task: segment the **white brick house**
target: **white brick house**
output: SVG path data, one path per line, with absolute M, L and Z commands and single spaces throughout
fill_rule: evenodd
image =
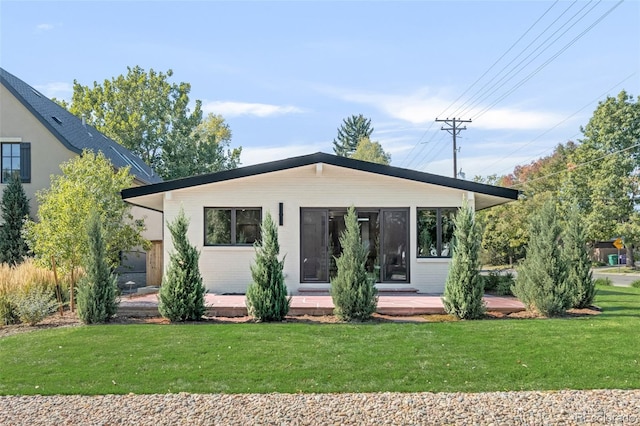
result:
M 255 257 L 253 243 L 258 236 L 261 220 L 269 211 L 278 225 L 281 254 L 286 256 L 285 266 L 286 284 L 292 295 L 311 289 L 327 289 L 335 266 L 331 257 L 340 253 L 338 238 L 344 226 L 344 215 L 349 205 L 357 208 L 363 242 L 369 247 L 368 268 L 378 275 L 378 289 L 416 289 L 422 293 L 442 293 L 450 261 L 449 245 L 452 233 L 451 219 L 465 198 L 477 211 L 517 199 L 518 191 L 394 167 L 370 163 L 322 153 L 298 157 L 221 172 L 123 190 L 123 198 L 128 202 L 164 213 L 164 265 L 168 264 L 172 244 L 166 223 L 172 222 L 182 207 L 190 220 L 189 239 L 201 251 L 200 268 L 207 291 L 215 293 L 244 293 L 251 280 L 250 267 Z

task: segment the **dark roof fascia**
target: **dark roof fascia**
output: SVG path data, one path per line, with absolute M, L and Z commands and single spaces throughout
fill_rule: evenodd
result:
M 7 79 L 0 72 L 0 80 L 4 86 L 8 90 L 16 97 L 22 105 L 30 111 L 32 115 L 38 119 L 45 127 L 52 134 L 69 150 L 78 154 L 82 154 L 82 150 L 73 145 L 63 136 L 59 133 L 57 129 L 50 124 L 17 90 L 13 85 L 9 83 Z
M 173 180 L 145 186 L 126 189 L 122 191 L 122 197 L 125 199 L 165 192 L 192 187 L 285 170 L 320 163 L 392 177 L 479 193 L 516 200 L 519 194 L 518 190 L 494 186 L 407 169 L 384 165 L 318 152 L 317 153 L 265 163 L 214 173 Z

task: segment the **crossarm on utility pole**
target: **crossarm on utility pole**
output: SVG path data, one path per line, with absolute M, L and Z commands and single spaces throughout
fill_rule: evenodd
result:
M 451 134 L 453 138 L 453 177 L 457 179 L 457 143 L 456 138 L 460 131 L 468 129 L 465 126 L 461 127 L 457 126 L 461 123 L 471 123 L 473 120 L 463 120 L 454 118 L 452 119 L 440 119 L 436 118 L 435 122 L 442 122 L 446 123 L 449 127 L 441 127 L 441 130 L 445 130 Z

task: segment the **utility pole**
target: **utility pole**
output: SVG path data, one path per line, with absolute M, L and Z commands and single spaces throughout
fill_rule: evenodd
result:
M 462 127 L 457 126 L 461 123 L 471 123 L 473 120 L 463 120 L 454 118 L 452 119 L 438 119 L 436 118 L 435 122 L 442 122 L 446 123 L 449 127 L 441 127 L 441 130 L 447 131 L 452 135 L 453 139 L 453 177 L 457 179 L 457 153 L 456 138 L 460 131 L 467 129 L 466 126 Z

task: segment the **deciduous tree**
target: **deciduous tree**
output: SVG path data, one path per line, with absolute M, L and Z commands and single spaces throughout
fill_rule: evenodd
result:
M 95 82 L 91 88 L 74 81 L 74 91 L 71 104 L 67 107 L 74 114 L 83 117 L 100 131 L 124 146 L 139 156 L 165 179 L 171 179 L 237 167 L 241 149 L 229 149 L 231 133 L 221 116 L 211 115 L 203 120 L 200 100 L 196 100 L 192 112 L 189 108 L 191 86 L 187 83 L 172 83 L 168 81 L 173 75 L 172 69 L 162 74 L 151 69 L 147 72 L 139 66 L 129 67 L 127 74 L 105 80 L 102 84 Z
M 90 240 L 85 230 L 92 211 L 96 211 L 101 220 L 103 237 L 106 245 L 105 258 L 111 268 L 117 267 L 120 261 L 120 251 L 126 251 L 137 246 L 147 246 L 148 242 L 140 235 L 145 224 L 134 220 L 130 212 L 131 206 L 122 201 L 120 193 L 123 189 L 131 187 L 133 183 L 133 177 L 125 167 L 115 171 L 110 162 L 101 152 L 97 154 L 85 150 L 81 155 L 60 165 L 62 174 L 52 176 L 50 188 L 39 191 L 36 195 L 40 205 L 38 212 L 38 222 L 30 221 L 26 223 L 27 241 L 38 262 L 51 267 L 52 257 L 63 272 L 72 274 L 71 284 L 72 300 L 77 268 L 81 266 L 85 254 L 89 252 Z
M 358 144 L 355 151 L 350 157 L 354 159 L 376 163 L 385 165 L 389 165 L 391 160 L 391 156 L 385 152 L 379 142 L 372 141 L 368 138 L 362 138 Z
M 638 177 L 640 166 L 640 98 L 635 99 L 623 90 L 615 97 L 609 97 L 599 104 L 588 124 L 582 130 L 584 137 L 572 157 L 573 168 L 566 183 L 567 198 L 577 201 L 587 230 L 589 240 L 607 240 L 617 237 L 623 237 L 627 248 L 627 264 L 633 265 L 633 247 L 638 244 L 640 233 L 640 217 L 637 208 L 640 203 L 640 183 Z

